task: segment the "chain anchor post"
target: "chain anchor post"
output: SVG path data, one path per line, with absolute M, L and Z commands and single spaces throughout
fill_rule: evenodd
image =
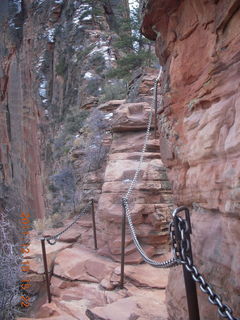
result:
M 187 301 L 189 316 L 189 320 L 200 320 L 198 301 L 197 295 L 196 284 L 192 277 L 191 273 L 185 268 L 185 265 L 183 265 L 183 271 L 186 293 Z M 185 230 L 186 239 L 189 245 L 187 249 L 186 248 L 186 253 L 191 259 L 193 262 L 191 243 L 190 234 L 192 233 L 190 217 L 189 209 L 186 207 L 178 207 L 173 213 L 173 218 L 175 233 L 178 249 L 180 253 L 181 260 L 184 260 L 182 256 L 181 247 L 181 234 L 179 228 L 179 221 L 178 214 L 182 211 L 186 212 L 185 213 L 186 220 L 187 224 L 187 230 Z
M 124 275 L 125 257 L 125 246 L 126 228 L 126 210 L 124 202 L 124 198 L 122 198 L 122 210 L 123 208 L 122 217 L 121 234 L 121 269 L 120 284 L 120 288 L 123 289 L 124 287 Z
M 49 276 L 48 271 L 47 259 L 46 252 L 45 243 L 45 239 L 44 237 L 42 238 L 41 239 L 42 252 L 44 267 L 46 282 L 47 292 L 48 298 L 48 302 L 51 303 L 51 299 L 50 284 Z
M 96 228 L 95 213 L 94 205 L 94 201 L 92 198 L 91 203 L 92 219 L 93 229 L 94 243 L 94 247 L 96 251 L 98 249 L 97 242 L 97 235 Z

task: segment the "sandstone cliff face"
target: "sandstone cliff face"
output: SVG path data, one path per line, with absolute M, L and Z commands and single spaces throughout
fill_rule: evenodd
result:
M 100 3 L 96 1 L 76 1 L 58 0 L 54 1 L 30 0 L 3 0 L 0 5 L 1 42 L 0 53 L 1 60 L 0 73 L 1 132 L 0 165 L 0 196 L 2 205 L 14 206 L 16 197 L 23 207 L 31 212 L 32 217 L 43 217 L 46 213 L 50 214 L 68 212 L 78 209 L 79 204 L 84 194 L 81 179 L 89 173 L 81 170 L 67 156 L 71 148 L 78 143 L 74 140 L 83 132 L 79 132 L 90 113 L 86 109 L 95 106 L 100 98 L 104 96 L 106 83 L 109 88 L 117 84 L 110 81 L 105 83 L 104 76 L 108 69 L 114 65 L 118 53 L 112 49 L 111 41 L 116 35 L 117 25 L 112 23 L 120 16 L 128 13 L 124 0 L 121 5 L 125 9 L 120 12 L 116 7 L 116 1 L 111 0 Z M 88 192 L 88 181 L 86 181 L 86 192 Z M 96 186 L 94 196 L 100 188 Z
M 195 261 L 200 270 L 214 286 L 218 292 L 233 309 L 236 317 L 240 315 L 240 271 L 239 267 L 240 245 L 239 229 L 240 225 L 239 206 L 240 202 L 239 185 L 239 173 L 240 167 L 239 158 L 240 98 L 239 91 L 240 79 L 239 75 L 240 67 L 239 33 L 240 19 L 239 1 L 160 1 L 151 0 L 145 1 L 142 31 L 149 38 L 156 41 L 156 52 L 164 71 L 162 86 L 163 103 L 159 113 L 160 149 L 164 164 L 168 167 L 169 176 L 173 186 L 175 204 L 189 206 L 192 213 L 193 235 L 193 249 Z M 172 271 L 170 278 L 168 302 L 171 319 L 186 319 L 186 307 L 180 269 Z M 205 296 L 199 292 L 199 301 L 202 319 L 218 319 L 216 308 L 210 305 Z

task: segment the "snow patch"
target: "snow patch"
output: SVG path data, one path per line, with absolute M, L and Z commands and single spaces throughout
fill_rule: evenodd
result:
M 13 0 L 13 2 L 17 10 L 16 14 L 19 14 L 22 10 L 22 0 Z
M 111 67 L 111 62 L 116 60 L 108 41 L 98 40 L 100 41 L 96 42 L 96 46 L 93 49 L 88 55 L 89 56 L 91 56 L 97 53 L 101 53 L 104 58 L 106 65 L 106 67 Z
M 92 11 L 92 7 L 87 4 L 81 4 L 77 10 L 75 12 L 74 17 L 72 21 L 75 26 L 78 26 L 80 23 L 80 21 L 90 21 L 92 18 L 92 16 L 90 12 Z
M 47 0 L 37 0 L 36 2 L 38 6 L 39 6 Z
M 123 183 L 131 183 L 133 181 L 130 179 L 127 179 L 123 180 Z
M 40 97 L 45 98 L 47 98 L 47 89 L 48 83 L 46 79 L 42 79 L 40 83 L 39 89 L 39 93 Z
M 88 15 L 83 18 L 82 17 L 82 21 L 91 21 L 92 17 L 91 15 Z
M 55 2 L 54 0 L 55 4 L 63 4 L 64 2 L 64 0 L 55 0 Z
M 39 58 L 39 59 L 35 67 L 37 71 L 38 72 L 39 72 L 43 64 L 44 60 L 44 55 L 42 54 Z
M 84 79 L 88 80 L 94 78 L 94 75 L 90 72 L 86 72 L 84 76 Z
M 15 10 L 14 11 L 11 15 L 12 17 L 10 18 L 9 16 L 8 24 L 10 28 L 15 28 L 16 30 L 21 28 L 22 27 L 17 27 L 15 22 L 16 16 L 17 15 L 22 12 L 22 0 L 13 0 L 12 3 L 13 6 L 11 7 Z
M 54 28 L 47 30 L 47 39 L 49 43 L 54 43 L 55 41 L 55 35 L 56 29 Z
M 103 117 L 107 120 L 109 120 L 113 117 L 113 113 L 109 113 L 107 114 Z

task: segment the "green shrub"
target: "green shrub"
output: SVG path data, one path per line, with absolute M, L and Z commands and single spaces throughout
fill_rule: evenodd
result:
M 79 114 L 73 115 L 68 115 L 66 119 L 65 127 L 64 127 L 66 135 L 67 134 L 73 134 L 75 133 L 83 127 L 84 123 L 87 118 L 89 114 L 89 112 L 85 110 L 83 112 L 82 110 Z
M 124 99 L 127 93 L 127 85 L 125 82 L 121 81 L 117 81 L 111 84 L 106 84 L 103 89 L 103 93 L 100 99 L 100 103 L 103 103 L 110 100 L 115 100 Z

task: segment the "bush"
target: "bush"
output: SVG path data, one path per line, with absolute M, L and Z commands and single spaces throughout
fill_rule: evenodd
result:
M 151 53 L 149 57 L 149 53 L 147 52 L 142 51 L 141 53 L 135 53 L 133 52 L 128 54 L 117 61 L 117 67 L 112 69 L 107 73 L 107 77 L 110 78 L 115 78 L 122 79 L 124 78 L 129 80 L 132 76 L 132 72 L 142 66 L 148 65 L 149 63 L 149 59 L 151 59 Z
M 103 103 L 110 100 L 115 100 L 124 99 L 127 93 L 127 84 L 123 81 L 115 81 L 115 82 L 105 85 L 103 89 L 103 94 L 100 99 L 100 103 Z
M 4 212 L 0 212 L 0 253 L 1 257 L 0 264 L 0 318 L 3 320 L 10 320 L 15 319 L 15 315 L 17 311 L 17 304 L 19 303 L 20 297 L 19 282 L 20 284 L 20 264 L 21 260 L 19 247 L 17 245 L 14 240 L 14 236 L 16 233 L 16 228 L 13 223 L 9 221 L 8 214 Z
M 86 90 L 87 88 L 87 92 L 89 95 L 98 96 L 100 94 L 99 89 L 100 85 L 101 87 L 102 81 L 103 80 L 97 79 L 90 79 L 88 82 L 87 86 Z
M 73 134 L 80 130 L 83 126 L 85 121 L 87 118 L 89 114 L 89 112 L 85 110 L 81 112 L 80 113 L 75 115 L 71 115 L 67 116 L 65 125 L 64 130 L 65 128 L 65 133 L 69 134 Z
M 104 118 L 104 114 L 100 111 L 96 109 L 91 113 L 91 116 L 89 117 L 87 125 L 91 133 L 86 142 L 86 147 L 87 145 L 88 150 L 85 161 L 86 161 L 86 164 L 85 169 L 88 168 L 87 170 L 90 171 L 99 169 L 101 167 L 103 163 L 106 159 L 107 152 L 107 148 L 103 143 L 103 138 L 105 134 L 106 130 L 108 126 L 108 121 Z

